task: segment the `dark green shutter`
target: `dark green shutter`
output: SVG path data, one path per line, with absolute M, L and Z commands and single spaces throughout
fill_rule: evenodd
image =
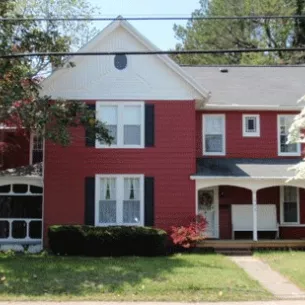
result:
M 153 226 L 154 224 L 154 177 L 145 177 L 144 195 L 145 205 L 145 216 L 144 225 L 147 226 Z
M 154 105 L 152 104 L 146 104 L 145 107 L 145 147 L 153 147 L 155 144 L 155 124 Z
M 93 136 L 90 137 L 90 135 L 87 129 L 85 131 L 85 142 L 87 147 L 95 147 L 95 137 Z M 86 106 L 91 110 L 94 110 L 95 112 L 96 108 L 95 104 L 91 104 Z
M 86 225 L 94 225 L 95 223 L 95 178 L 93 177 L 85 177 L 85 217 L 84 221 Z

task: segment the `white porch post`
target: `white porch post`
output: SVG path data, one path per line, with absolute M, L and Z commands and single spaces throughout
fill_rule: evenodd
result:
M 256 190 L 252 190 L 252 201 L 253 217 L 253 240 L 256 241 L 258 240 L 257 231 L 257 192 Z

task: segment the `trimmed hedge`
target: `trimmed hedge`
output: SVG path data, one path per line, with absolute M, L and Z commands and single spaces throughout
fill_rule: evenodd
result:
M 148 227 L 129 227 L 122 226 L 100 227 L 73 225 L 58 225 L 56 226 L 50 226 L 48 232 L 50 248 L 54 254 L 65 255 L 109 256 L 133 256 L 157 256 L 166 254 L 167 233 L 165 231 Z

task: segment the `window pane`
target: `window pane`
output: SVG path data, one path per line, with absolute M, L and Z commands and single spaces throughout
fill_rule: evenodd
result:
M 298 221 L 297 216 L 297 202 L 284 202 L 284 222 L 296 222 Z
M 124 125 L 141 125 L 141 106 L 124 106 L 124 114 L 123 112 L 124 120 Z
M 296 143 L 292 144 L 286 144 L 288 137 L 285 135 L 281 135 L 280 138 L 280 151 L 283 152 L 287 152 L 296 153 L 297 151 L 297 145 Z
M 102 178 L 101 181 L 101 200 L 116 200 L 116 179 L 114 178 Z
M 0 221 L 0 238 L 8 238 L 9 236 L 9 222 L 7 221 Z
M 124 181 L 124 200 L 140 200 L 140 179 L 138 178 L 125 178 Z
M 204 121 L 205 127 L 205 134 L 223 134 L 224 120 L 222 116 L 205 116 L 205 123 Z
M 28 190 L 28 185 L 24 184 L 14 184 L 13 187 L 13 192 L 16 193 L 26 193 Z
M 109 135 L 113 137 L 113 139 L 111 143 L 111 144 L 116 145 L 117 143 L 117 125 L 106 125 L 107 129 L 108 129 Z M 103 141 L 102 141 L 103 144 L 107 143 Z
M 205 138 L 205 148 L 206 152 L 223 152 L 223 150 L 222 135 L 206 135 Z
M 136 201 L 133 200 L 129 201 L 124 201 L 123 204 L 123 222 L 126 223 L 131 223 L 135 224 L 140 223 L 140 201 Z
M 125 125 L 124 128 L 124 144 L 127 145 L 140 145 L 141 143 L 141 126 L 137 125 Z
M 107 125 L 117 125 L 117 117 L 118 107 L 116 106 L 101 106 L 100 109 L 100 117 L 101 121 Z
M 297 189 L 296 187 L 286 186 L 284 188 L 284 202 L 297 202 Z
M 255 132 L 256 130 L 256 118 L 252 117 L 248 117 L 247 119 L 246 117 L 246 131 L 249 132 Z
M 40 239 L 42 236 L 42 222 L 40 221 L 31 221 L 29 224 L 29 237 L 33 239 Z
M 17 239 L 21 239 L 26 238 L 26 233 L 27 225 L 25 221 L 13 221 L 12 224 L 12 237 Z
M 102 223 L 106 224 L 109 223 L 116 223 L 116 201 L 112 200 L 101 200 L 99 203 L 100 210 L 99 217 L 99 222 Z

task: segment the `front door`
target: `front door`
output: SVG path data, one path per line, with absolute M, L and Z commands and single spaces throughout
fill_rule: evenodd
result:
M 218 195 L 217 188 L 210 188 L 208 189 L 203 189 L 198 191 L 198 213 L 199 215 L 203 215 L 206 219 L 208 223 L 208 225 L 207 229 L 205 233 L 208 238 L 218 238 Z

